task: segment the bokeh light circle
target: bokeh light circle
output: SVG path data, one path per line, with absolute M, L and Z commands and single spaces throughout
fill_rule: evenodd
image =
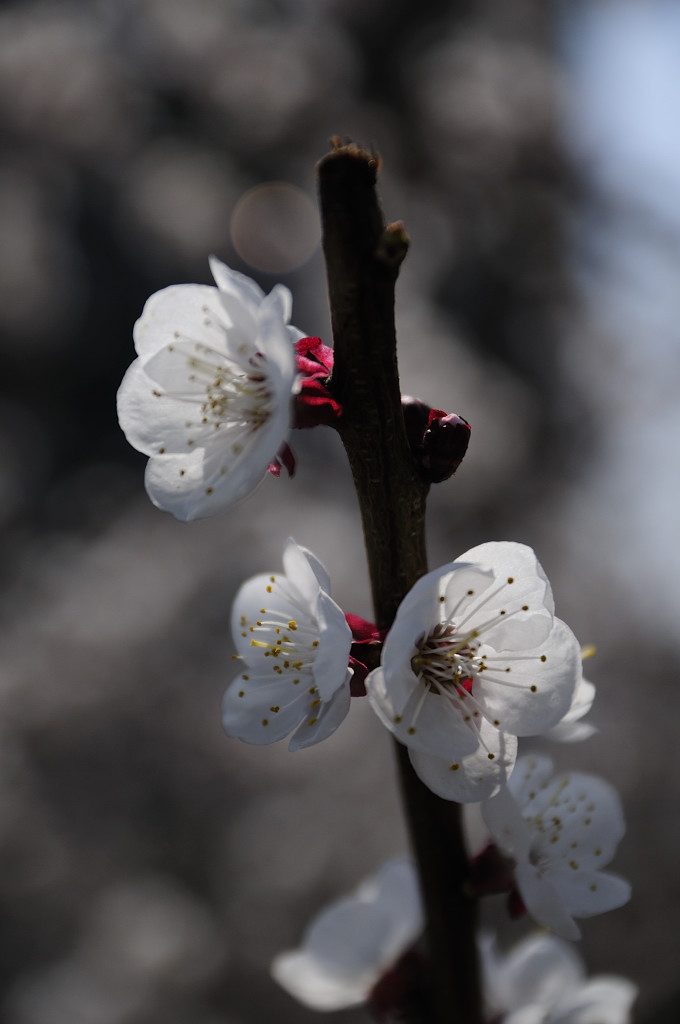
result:
M 313 253 L 320 240 L 320 220 L 316 207 L 310 197 L 298 187 L 283 182 L 273 181 L 263 183 L 250 189 L 241 196 L 233 210 L 230 227 L 232 242 L 239 256 L 254 269 L 270 273 L 280 273 L 293 271 L 305 263 Z

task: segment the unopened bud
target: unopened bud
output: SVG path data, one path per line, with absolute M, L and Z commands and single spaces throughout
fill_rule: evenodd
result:
M 465 454 L 468 446 L 470 434 L 470 425 L 464 418 L 454 413 L 448 414 L 442 410 L 432 409 L 419 399 L 408 396 L 402 396 L 402 408 L 407 436 L 411 449 L 419 464 L 423 474 L 430 483 L 442 482 L 454 474 Z
M 401 395 L 401 401 L 402 411 L 409 445 L 414 455 L 418 452 L 422 443 L 424 433 L 428 426 L 431 407 L 419 399 L 409 395 Z
M 467 450 L 470 436 L 470 425 L 464 418 L 454 413 L 447 414 L 439 410 L 432 410 L 429 423 L 423 437 L 421 462 L 423 466 L 428 472 L 432 482 L 441 482 L 453 475 L 460 464 Z

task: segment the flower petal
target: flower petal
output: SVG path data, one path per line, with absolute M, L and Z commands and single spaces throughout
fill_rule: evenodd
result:
M 508 784 L 509 791 L 521 808 L 527 807 L 536 798 L 539 791 L 546 791 L 554 770 L 552 760 L 545 756 L 534 754 L 523 756 L 517 763 Z
M 380 912 L 384 925 L 384 932 L 380 947 L 380 958 L 382 963 L 387 964 L 397 959 L 401 954 L 420 934 L 424 927 L 424 918 L 418 878 L 414 865 L 410 860 L 394 859 L 385 863 L 374 877 L 363 883 L 357 891 L 358 898 L 374 900 Z
M 385 669 L 380 667 L 368 674 L 365 684 L 368 698 L 373 709 L 386 726 L 398 740 L 414 750 L 450 761 L 459 761 L 476 750 L 479 742 L 476 732 L 463 720 L 462 715 L 447 698 L 428 693 L 422 685 L 413 690 L 406 704 L 401 709 L 394 699 L 393 687 L 387 688 Z
M 316 579 L 319 586 L 328 594 L 330 594 L 331 588 L 331 584 L 329 574 L 321 562 L 311 551 L 303 547 L 301 549 Z
M 206 467 L 205 452 L 201 449 L 186 455 L 172 455 L 149 459 L 145 472 L 145 487 L 152 502 L 159 508 L 170 513 L 180 521 L 187 522 L 206 517 L 229 506 L 232 496 L 234 479 L 230 479 L 230 486 L 215 492 L 215 485 L 221 478 L 210 472 L 211 466 Z M 238 487 L 236 501 L 244 498 L 253 488 Z M 262 477 L 258 474 L 257 484 Z
M 560 895 L 540 869 L 526 862 L 521 862 L 516 865 L 516 880 L 523 901 L 529 913 L 535 920 L 563 938 L 573 940 L 580 938 L 581 932 L 565 905 Z
M 493 542 L 471 549 L 449 567 L 452 571 L 446 583 L 446 614 L 449 619 L 454 618 L 459 632 L 478 631 L 481 638 L 496 650 L 514 650 L 533 647 L 543 642 L 551 628 L 554 605 L 550 588 L 544 573 L 532 549 L 526 546 L 509 542 Z M 481 591 L 472 585 L 465 591 L 462 585 L 461 568 L 478 560 L 477 572 L 493 573 L 493 585 Z
M 315 604 L 320 587 L 328 584 L 323 588 L 330 591 L 330 580 L 326 571 L 316 557 L 296 543 L 292 538 L 288 538 L 283 553 L 283 562 L 284 572 L 289 585 L 294 586 L 304 602 L 310 607 Z
M 270 675 L 265 676 L 252 671 L 247 671 L 232 682 L 225 693 L 222 704 L 222 725 L 228 735 L 253 744 L 267 744 L 275 742 L 287 736 L 307 714 L 312 698 L 309 691 L 313 681 L 310 673 L 300 673 L 298 686 L 294 687 L 290 679 L 273 681 Z
M 370 987 L 362 976 L 355 978 L 337 977 L 327 971 L 307 949 L 301 949 L 280 954 L 274 959 L 271 965 L 272 976 L 288 993 L 309 1009 L 322 1012 L 337 1010 L 362 1005 L 366 1000 Z
M 544 1009 L 541 1005 L 529 1004 L 518 1009 L 503 1017 L 503 1024 L 547 1024 Z
M 473 753 L 461 757 L 459 761 L 453 762 L 436 757 L 409 746 L 409 756 L 415 771 L 428 788 L 444 799 L 465 803 L 477 802 L 489 798 L 502 787 L 511 771 L 516 757 L 517 741 L 515 737 L 503 734 L 493 729 L 481 730 L 485 736 L 485 746 L 479 745 Z
M 557 725 L 547 731 L 544 736 L 552 741 L 567 743 L 580 742 L 588 739 L 599 732 L 598 728 L 591 723 L 571 722 L 560 721 Z
M 229 267 L 212 254 L 209 258 L 210 269 L 216 284 L 229 309 L 229 300 L 233 300 L 233 306 L 236 311 L 247 309 L 255 316 L 265 294 L 257 283 L 245 275 Z
M 147 374 L 142 360 L 136 359 L 126 372 L 117 394 L 117 408 L 119 423 L 128 441 L 135 449 L 149 456 L 168 453 L 188 453 L 187 440 L 191 437 L 185 425 L 186 418 L 178 415 L 177 400 L 166 393 Z
M 329 737 L 339 726 L 349 712 L 351 697 L 350 688 L 351 670 L 347 668 L 345 679 L 330 699 L 323 701 L 318 705 L 310 706 L 307 712 L 307 716 L 293 735 L 289 744 L 289 750 L 293 751 L 311 746 Z
M 496 653 L 484 645 L 479 653 L 486 656 L 484 669 L 475 682 L 473 693 L 487 718 L 499 720 L 499 728 L 519 736 L 540 734 L 555 725 L 568 711 L 581 671 L 580 645 L 571 631 L 561 620 L 554 618 L 550 632 L 540 646 L 520 653 L 503 651 Z
M 344 685 L 352 642 L 352 635 L 343 613 L 327 593 L 321 590 L 318 595 L 316 608 L 319 627 L 319 644 L 314 664 L 314 677 L 322 700 L 328 700 L 339 687 Z
M 294 347 L 291 343 L 290 330 L 286 325 L 290 312 L 290 292 L 283 285 L 276 285 L 262 303 L 257 316 L 257 333 L 255 345 L 256 349 L 266 355 L 270 367 L 276 368 L 291 390 L 297 375 Z
M 540 790 L 524 807 L 525 816 L 533 818 L 543 817 L 546 823 L 535 843 L 537 851 L 543 851 L 556 866 L 561 859 L 566 869 L 573 870 L 573 863 L 584 869 L 601 867 L 612 859 L 619 842 L 625 833 L 625 823 L 620 799 L 614 787 L 601 778 L 576 772 L 561 774 L 553 778 L 548 786 Z
M 411 669 L 410 661 L 405 665 L 396 665 L 391 672 L 383 665 L 371 671 L 367 676 L 365 685 L 370 704 L 385 726 L 393 732 L 403 718 L 405 710 L 418 692 L 419 686 L 416 676 Z M 404 730 L 408 729 L 409 721 L 404 725 Z
M 627 979 L 604 975 L 595 977 L 571 995 L 569 1001 L 560 1007 L 561 1013 L 555 1018 L 556 1024 L 629 1024 L 632 1005 L 638 993 L 638 987 Z
M 509 856 L 519 861 L 528 857 L 530 849 L 530 833 L 518 803 L 514 798 L 509 787 L 503 787 L 495 796 L 484 801 L 481 809 L 483 818 L 497 845 Z M 517 773 L 522 762 L 517 762 L 511 778 L 511 782 Z
M 564 871 L 548 870 L 546 874 L 569 913 L 577 917 L 590 917 L 600 913 L 619 908 L 629 901 L 631 894 L 631 886 L 626 880 L 612 873 L 584 870 L 568 874 Z
M 172 455 L 149 459 L 146 467 L 144 480 L 147 493 L 154 505 L 173 514 L 178 520 L 186 522 L 208 514 L 203 503 L 196 500 L 196 495 L 205 490 L 204 455 L 202 449 L 186 455 Z
M 323 910 L 306 929 L 300 949 L 277 957 L 272 964 L 272 975 L 287 991 L 308 1007 L 318 1010 L 340 1009 L 364 1002 L 385 969 L 389 968 L 420 934 L 423 923 L 417 880 L 413 866 L 408 862 L 390 861 L 373 877 L 362 884 L 354 893 L 335 902 Z
M 141 315 L 134 325 L 133 336 L 138 355 L 148 357 L 168 345 L 183 338 L 193 340 L 210 342 L 211 334 L 204 325 L 206 306 L 219 307 L 219 291 L 211 285 L 181 284 L 167 287 L 156 292 L 147 299 Z
M 482 963 L 484 970 L 485 989 L 495 1010 L 504 1011 L 516 1010 L 534 1004 L 544 1013 L 559 1005 L 565 997 L 581 987 L 585 979 L 585 972 L 581 959 L 571 945 L 552 935 L 536 934 L 527 937 L 511 948 L 507 954 L 500 954 L 495 946 L 482 946 Z
M 587 739 L 598 731 L 596 727 L 589 723 L 583 723 L 579 720 L 589 712 L 593 704 L 596 690 L 593 684 L 581 677 L 577 685 L 573 696 L 571 705 L 566 715 L 552 728 L 545 734 L 549 739 L 560 742 L 575 742 Z
M 528 586 L 534 589 L 538 601 L 546 607 L 550 612 L 554 614 L 554 602 L 551 588 L 546 575 L 534 551 L 530 546 L 514 542 L 502 541 L 504 542 L 487 542 L 468 550 L 461 557 L 461 561 L 474 562 L 492 569 L 498 580 L 513 577 L 518 586 Z M 527 596 L 531 592 L 526 590 Z

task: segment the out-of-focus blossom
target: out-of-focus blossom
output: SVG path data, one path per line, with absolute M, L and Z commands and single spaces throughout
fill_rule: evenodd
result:
M 417 939 L 424 927 L 416 874 L 410 861 L 393 860 L 387 863 L 353 893 L 326 907 L 309 925 L 299 948 L 276 956 L 271 968 L 273 977 L 287 991 L 307 1007 L 320 1011 L 330 1011 L 358 1005 L 369 1001 L 375 986 Z
M 289 325 L 292 298 L 285 286 L 277 285 L 267 297 L 256 283 L 212 257 L 210 263 L 217 287 L 193 284 L 171 286 L 149 297 L 133 333 L 138 356 L 126 373 L 118 393 L 118 418 L 130 444 L 149 456 L 145 479 L 148 494 L 156 505 L 184 522 L 223 511 L 248 496 L 263 478 L 292 426 L 293 397 L 297 378 L 294 347 L 301 334 Z
M 482 804 L 483 817 L 497 847 L 511 860 L 515 886 L 525 908 L 536 921 L 565 938 L 576 939 L 581 935 L 573 917 L 588 917 L 616 908 L 627 902 L 630 896 L 630 885 L 619 877 L 601 870 L 612 858 L 626 829 L 618 795 L 611 785 L 598 777 L 576 772 L 562 773 L 553 777 L 553 763 L 546 757 L 528 756 L 519 759 L 507 786 Z
M 349 664 L 352 636 L 342 611 L 330 596 L 330 580 L 324 567 L 313 554 L 289 539 L 283 553 L 284 574 L 260 574 L 244 582 L 235 597 L 232 613 L 232 629 L 238 657 L 246 664 L 243 670 L 226 691 L 223 702 L 223 725 L 228 734 L 254 744 L 266 744 L 277 741 L 295 730 L 288 747 L 294 750 L 320 742 L 336 730 L 349 711 L 351 670 Z
M 500 953 L 493 938 L 487 935 L 482 937 L 481 945 L 484 996 L 493 1020 L 502 1020 L 502 1024 L 630 1024 L 632 1004 L 637 994 L 637 987 L 629 980 L 616 976 L 602 975 L 588 979 L 582 961 L 572 946 L 551 935 L 535 935 L 527 937 L 505 954 Z
M 491 542 L 469 550 L 457 560 L 421 578 L 405 597 L 384 643 L 381 666 L 369 674 L 366 685 L 371 706 L 399 741 L 407 745 L 415 770 L 428 787 L 443 798 L 470 803 L 490 796 L 505 782 L 515 762 L 518 736 L 541 734 L 554 726 L 568 712 L 581 671 L 580 648 L 569 628 L 553 614 L 554 605 L 550 585 L 532 549 L 514 542 Z

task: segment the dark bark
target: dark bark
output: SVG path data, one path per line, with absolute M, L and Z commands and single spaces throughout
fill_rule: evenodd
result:
M 385 226 L 376 191 L 378 158 L 353 146 L 336 146 L 319 164 L 318 173 L 335 354 L 330 390 L 344 408 L 339 428 L 350 462 L 361 510 L 376 622 L 380 630 L 390 627 L 402 598 L 427 568 L 424 519 L 428 486 L 423 480 L 409 448 L 401 407 L 394 318 L 394 291 L 399 268 L 407 251 L 408 239 L 402 223 Z M 397 753 L 405 807 L 419 870 L 426 917 L 432 1000 L 422 1007 L 421 1024 L 479 1024 L 481 1016 L 475 928 L 475 902 L 465 892 L 467 864 L 458 805 L 441 800 L 428 790 L 414 774 L 405 748 L 398 746 Z

